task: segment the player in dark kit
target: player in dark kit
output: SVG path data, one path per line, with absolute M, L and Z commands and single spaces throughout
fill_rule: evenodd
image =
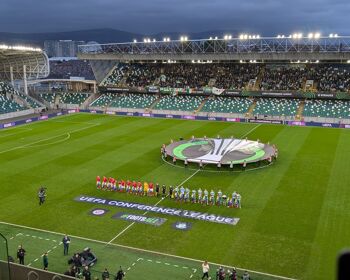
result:
M 169 189 L 169 197 L 172 198 L 173 194 L 173 186 L 170 186 Z
M 39 204 L 40 205 L 41 205 L 45 202 L 46 194 L 46 188 L 42 187 L 41 186 L 38 192 Z
M 166 187 L 163 183 L 162 188 L 162 197 L 165 197 L 166 195 Z
M 158 183 L 157 182 L 155 190 L 156 194 L 157 198 L 160 192 L 160 187 Z

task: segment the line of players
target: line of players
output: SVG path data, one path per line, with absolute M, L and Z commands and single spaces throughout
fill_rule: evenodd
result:
M 158 183 L 154 185 L 152 182 L 139 182 L 127 180 L 127 181 L 122 180 L 118 181 L 112 177 L 106 178 L 108 177 L 103 176 L 102 183 L 100 176 L 96 176 L 96 185 L 97 189 L 108 191 L 124 192 L 127 193 L 142 196 L 157 196 L 169 197 L 180 203 L 184 202 L 187 203 L 199 203 L 205 205 L 209 205 L 226 206 L 232 208 L 241 208 L 241 204 L 242 198 L 240 194 L 235 191 L 230 198 L 220 190 L 216 194 L 212 189 L 209 193 L 206 189 L 191 190 L 182 186 L 178 187 L 169 186 L 169 189 L 163 184 L 161 187 Z

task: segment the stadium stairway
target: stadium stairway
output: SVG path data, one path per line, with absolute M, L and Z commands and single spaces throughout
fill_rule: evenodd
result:
M 203 100 L 199 106 L 195 111 L 195 115 L 196 114 L 200 111 L 201 111 L 201 110 L 209 98 L 209 96 L 207 97 Z
M 56 94 L 54 104 L 55 106 L 59 105 L 61 99 L 61 95 L 60 94 Z
M 246 113 L 246 117 L 252 117 L 252 114 L 256 106 L 256 101 L 254 98 L 253 102 Z
M 161 95 L 159 95 L 155 101 L 151 104 L 147 110 L 147 111 L 151 111 L 154 107 L 155 105 L 156 107 L 156 104 L 160 101 L 161 97 Z
M 257 91 L 261 89 L 260 88 L 261 82 L 265 72 L 265 67 L 261 67 L 261 68 L 258 75 L 257 76 L 255 84 L 253 90 Z
M 118 67 L 118 63 L 115 65 L 109 70 L 107 74 L 105 74 L 103 79 L 102 80 L 99 85 L 102 86 L 103 86 L 105 82 L 113 72 L 115 69 L 116 68 Z
M 300 100 L 299 106 L 297 110 L 296 117 L 295 115 L 296 120 L 299 120 L 299 122 L 302 118 L 305 105 L 305 101 L 303 99 L 301 102 Z
M 47 107 L 50 107 L 50 103 L 43 98 L 38 94 L 33 93 L 35 92 L 29 92 L 29 96 L 35 100 L 39 103 L 40 103 Z
M 91 94 L 81 105 L 81 107 L 86 109 L 87 108 L 88 108 L 90 104 L 94 102 L 95 100 L 99 98 L 101 94 L 95 93 L 91 93 Z

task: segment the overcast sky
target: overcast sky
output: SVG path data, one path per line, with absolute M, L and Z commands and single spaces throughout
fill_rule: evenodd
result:
M 37 32 L 66 31 L 97 28 L 111 28 L 146 34 L 175 31 L 184 32 L 192 32 L 212 30 L 235 30 L 243 32 L 255 32 L 266 36 L 281 33 L 285 34 L 298 31 L 308 32 L 317 31 L 326 34 L 334 32 L 344 35 L 349 35 L 348 27 L 350 26 L 350 0 L 220 0 L 0 0 L 0 31 L 7 32 Z

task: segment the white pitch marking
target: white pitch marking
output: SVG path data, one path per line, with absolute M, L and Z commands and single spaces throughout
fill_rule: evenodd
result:
M 91 126 L 90 126 L 74 130 L 67 132 L 54 136 L 46 138 L 36 141 L 22 145 L 11 148 L 6 150 L 0 151 L 0 154 L 8 152 L 19 149 L 34 145 L 35 144 L 45 141 L 57 138 L 61 136 L 73 133 L 84 130 L 94 127 L 100 124 L 96 124 Z
M 136 263 L 133 263 L 132 266 L 135 266 Z
M 153 262 L 154 261 L 150 259 L 146 260 L 149 262 Z
M 23 235 L 22 233 L 18 233 L 17 235 L 16 233 L 16 236 Z
M 129 271 L 131 268 L 132 267 L 128 267 L 127 270 Z
M 38 261 L 38 259 L 37 257 L 34 261 L 34 262 Z
M 156 261 L 157 265 L 158 264 L 162 263 L 160 261 Z
M 164 264 L 169 266 L 171 264 L 167 263 L 164 263 Z
M 205 261 L 202 260 L 191 258 L 174 255 L 165 253 L 133 247 L 120 244 L 112 244 L 113 246 L 127 249 L 145 253 L 149 253 L 158 255 L 163 256 L 175 258 L 184 260 L 191 261 L 198 263 L 202 263 Z M 0 224 L 8 225 L 16 227 L 48 233 L 55 234 L 61 236 L 65 234 L 63 233 L 57 232 L 26 226 L 11 223 L 0 221 Z M 248 272 L 267 276 L 287 280 L 297 280 L 297 279 L 289 277 L 272 274 L 258 271 L 244 268 L 236 267 L 237 270 L 244 271 L 248 271 Z M 102 244 L 106 244 L 106 241 L 97 240 L 73 235 L 69 236 L 79 239 Z M 209 263 L 215 266 L 220 266 L 228 268 L 231 268 L 233 265 L 222 264 L 211 262 Z M 143 259 L 139 257 L 138 261 Z M 60 241 L 60 246 L 62 243 Z
M 188 269 L 188 267 L 184 266 L 181 268 Z
M 143 258 L 139 258 L 138 257 L 137 262 L 141 260 L 143 260 Z

